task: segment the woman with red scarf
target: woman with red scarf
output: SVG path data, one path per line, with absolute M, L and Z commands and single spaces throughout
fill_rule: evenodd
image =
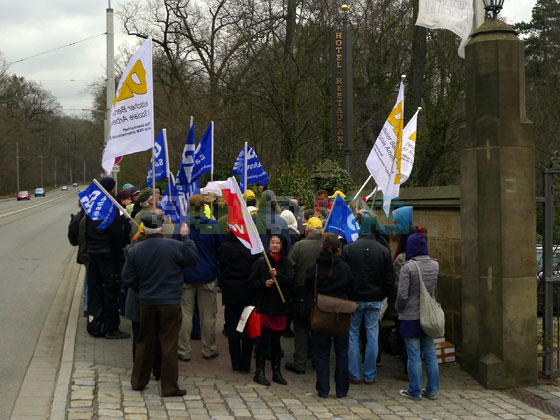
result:
M 253 287 L 255 293 L 253 303 L 261 317 L 262 328 L 260 337 L 256 346 L 256 373 L 254 377 L 255 382 L 264 385 L 271 385 L 265 375 L 265 354 L 267 347 L 271 347 L 271 361 L 273 374 L 272 381 L 283 385 L 287 384 L 280 371 L 281 354 L 280 339 L 286 325 L 286 314 L 289 306 L 283 302 L 275 285 L 273 277 L 277 280 L 284 296 L 288 296 L 288 293 L 293 286 L 294 269 L 292 264 L 287 257 L 287 246 L 286 239 L 281 235 L 271 235 L 268 256 L 272 268 L 270 270 L 263 256 L 253 264 L 249 280 Z

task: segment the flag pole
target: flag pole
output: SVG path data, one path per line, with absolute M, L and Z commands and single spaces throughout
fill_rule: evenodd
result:
M 152 196 L 153 202 L 152 206 L 154 214 L 156 211 L 156 190 L 155 177 L 156 179 L 155 172 L 155 138 L 154 141 L 152 149 Z
M 285 300 L 281 290 L 278 282 L 274 275 L 272 276 L 276 286 L 281 299 L 284 304 L 285 302 Z M 268 266 L 269 270 L 272 270 L 272 267 L 269 260 L 266 252 L 263 252 L 263 255 Z
M 249 143 L 245 142 L 244 147 L 244 189 L 245 201 L 247 201 L 247 190 L 248 186 L 247 173 L 247 162 L 248 144 Z
M 215 122 L 211 121 L 211 182 L 213 182 L 214 168 L 214 123 Z
M 171 185 L 169 184 L 171 183 L 169 165 L 169 157 L 168 150 L 167 137 L 166 130 L 164 127 L 163 131 L 163 135 L 165 152 L 165 160 L 166 158 L 165 168 L 168 182 L 169 194 L 169 201 L 173 202 L 172 201 Z
M 371 173 L 370 176 L 369 176 L 361 187 L 355 195 L 355 199 L 359 198 L 359 195 L 365 187 L 369 181 L 372 177 Z
M 109 194 L 106 190 L 97 180 L 98 179 L 93 179 L 92 181 L 109 199 L 116 205 L 118 209 L 128 217 L 139 229 L 139 225 L 126 211 L 111 194 Z

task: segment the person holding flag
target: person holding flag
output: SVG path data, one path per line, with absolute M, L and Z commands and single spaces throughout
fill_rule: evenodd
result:
M 358 234 L 359 228 L 355 218 L 351 210 L 345 202 L 341 194 L 337 194 L 326 223 L 325 228 L 325 232 L 335 233 L 344 239 L 346 243 L 350 243 L 358 239 Z
M 109 339 L 119 339 L 130 338 L 129 334 L 119 330 L 120 319 L 119 312 L 120 277 L 122 266 L 124 262 L 123 249 L 128 243 L 130 225 L 122 217 L 117 214 L 117 208 L 105 193 L 93 182 L 84 192 L 80 193 L 80 201 L 86 213 L 86 245 L 89 258 L 88 285 L 88 333 L 95 336 L 103 336 Z M 110 177 L 104 177 L 99 184 L 114 198 L 116 181 Z

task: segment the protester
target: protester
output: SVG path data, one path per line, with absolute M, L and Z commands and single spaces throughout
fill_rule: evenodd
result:
M 195 266 L 184 269 L 184 283 L 181 303 L 183 320 L 179 337 L 179 358 L 184 361 L 189 361 L 191 357 L 191 338 L 193 313 L 196 301 L 198 305 L 201 328 L 202 356 L 206 359 L 213 359 L 219 355 L 217 350 L 215 329 L 217 308 L 217 280 L 219 272 L 216 256 L 218 248 L 225 239 L 216 221 L 207 218 L 203 213 L 205 205 L 203 195 L 195 194 L 189 199 L 190 209 L 190 217 L 189 221 L 190 235 L 199 252 L 200 260 Z
M 272 235 L 282 235 L 286 240 L 286 247 L 285 251 L 287 252 L 291 245 L 291 241 L 290 230 L 287 223 L 280 215 L 280 208 L 277 202 L 276 196 L 272 190 L 265 190 L 262 194 L 259 204 L 259 207 L 255 219 L 256 225 L 260 233 L 266 233 L 269 240 Z M 263 244 L 267 247 L 269 241 L 263 240 Z
M 145 188 L 139 193 L 138 198 L 137 205 L 131 214 L 131 216 L 139 225 L 143 216 L 149 214 L 153 211 L 153 192 L 151 188 Z M 156 191 L 156 208 L 158 208 L 160 204 L 160 196 Z M 131 236 L 134 236 L 137 232 L 138 228 L 133 224 L 131 232 Z M 138 206 L 139 208 L 138 212 L 137 210 Z
M 313 293 L 317 282 L 317 293 L 329 296 L 346 299 L 352 285 L 352 273 L 350 268 L 340 257 L 340 242 L 335 234 L 325 234 L 322 241 L 321 252 L 315 263 L 308 268 L 306 275 L 305 288 L 308 293 Z M 335 385 L 337 398 L 342 398 L 347 396 L 349 385 L 349 375 L 348 350 L 349 344 L 348 335 L 340 336 L 334 336 L 316 331 L 312 331 L 316 367 L 316 389 L 320 397 L 327 398 L 330 390 L 330 375 L 329 362 L 331 341 L 334 345 L 335 355 Z
M 83 315 L 88 317 L 88 287 L 87 283 L 88 279 L 88 273 L 89 261 L 87 252 L 86 235 L 86 224 L 85 211 L 82 206 L 80 201 L 78 201 L 79 211 L 75 214 L 71 214 L 71 219 L 68 230 L 68 239 L 72 246 L 78 246 L 77 259 L 77 264 L 83 264 L 85 269 L 84 286 L 84 296 Z
M 97 336 L 104 336 L 110 339 L 122 339 L 131 337 L 128 333 L 123 332 L 118 328 L 120 323 L 119 312 L 119 300 L 120 278 L 123 261 L 123 248 L 127 245 L 129 236 L 129 224 L 125 222 L 123 218 L 115 216 L 110 226 L 104 229 L 98 227 L 103 221 L 94 221 L 86 215 L 86 245 L 89 259 L 88 280 L 88 333 Z M 100 183 L 106 191 L 114 197 L 115 189 L 115 182 L 113 178 L 105 176 Z
M 292 246 L 300 239 L 300 233 L 298 229 L 298 224 L 296 219 L 292 211 L 288 210 L 283 210 L 280 215 L 286 222 L 288 226 L 290 238 Z
M 378 354 L 378 339 L 381 302 L 394 286 L 394 273 L 390 251 L 376 240 L 376 222 L 374 218 L 362 215 L 358 240 L 345 246 L 342 255 L 344 261 L 351 267 L 354 280 L 350 298 L 358 304 L 357 310 L 352 314 L 349 338 L 349 382 L 357 384 L 361 383 L 360 326 L 363 319 L 365 323 L 367 341 L 365 352 L 363 368 L 364 384 L 372 384 L 377 373 L 376 362 Z
M 166 397 L 186 395 L 186 391 L 178 388 L 178 335 L 181 324 L 181 309 L 180 304 L 183 281 L 183 267 L 197 264 L 199 257 L 195 246 L 188 236 L 189 230 L 186 224 L 181 225 L 181 241 L 171 240 L 164 240 L 162 233 L 164 219 L 158 215 L 149 214 L 142 218 L 147 238 L 129 249 L 127 260 L 123 269 L 123 278 L 126 285 L 138 291 L 140 304 L 140 329 L 137 342 L 136 355 L 131 376 L 131 382 L 133 390 L 141 390 L 148 384 L 153 364 L 157 338 L 159 338 L 162 352 L 161 379 L 162 396 Z
M 116 198 L 118 203 L 124 208 L 125 208 L 130 204 L 132 203 L 131 195 L 131 191 L 128 189 L 123 189 L 117 194 Z
M 309 320 L 313 298 L 305 290 L 305 281 L 308 268 L 315 263 L 321 251 L 322 230 L 323 230 L 321 221 L 317 218 L 310 218 L 306 225 L 306 238 L 296 243 L 290 250 L 288 257 L 294 266 L 294 287 L 289 297 L 291 309 L 292 318 L 294 325 L 294 349 L 293 362 L 286 362 L 285 369 L 298 374 L 304 374 L 306 368 L 308 355 L 311 351 L 310 344 L 311 341 Z
M 328 208 L 330 209 L 330 205 L 328 193 L 326 190 L 322 189 L 317 191 L 316 195 L 315 204 L 315 208 L 321 207 Z
M 409 236 L 406 246 L 406 257 L 407 261 L 403 266 L 400 273 L 396 307 L 400 324 L 400 333 L 404 336 L 408 357 L 408 366 L 409 386 L 408 390 L 401 390 L 400 395 L 417 400 L 423 396 L 432 399 L 436 398 L 439 387 L 439 373 L 433 338 L 425 335 L 420 324 L 420 274 L 418 270 L 421 271 L 422 279 L 428 292 L 433 298 L 435 290 L 439 268 L 438 263 L 429 256 L 426 238 L 420 234 L 416 233 Z M 422 368 L 421 351 L 426 365 L 427 387 L 422 390 Z
M 269 268 L 263 256 L 252 265 L 250 276 L 250 281 L 255 292 L 253 302 L 257 312 L 261 314 L 262 326 L 260 339 L 256 347 L 256 372 L 254 378 L 255 382 L 262 385 L 271 385 L 265 375 L 265 355 L 267 347 L 271 346 L 272 381 L 283 385 L 287 384 L 281 373 L 281 354 L 280 337 L 285 328 L 288 305 L 282 301 L 273 278 L 274 276 L 284 296 L 288 296 L 293 284 L 293 267 L 291 262 L 287 257 L 287 248 L 285 236 L 272 233 L 269 245 L 268 258 L 272 268 Z
M 126 189 L 130 191 L 131 204 L 130 202 L 126 207 L 126 209 L 127 213 L 132 215 L 132 213 L 134 209 L 134 207 L 138 200 L 138 198 L 140 191 L 137 187 L 132 186 Z M 126 185 L 131 185 L 129 184 L 128 184 Z
M 233 370 L 242 373 L 250 373 L 251 359 L 253 348 L 253 340 L 236 330 L 241 315 L 245 306 L 251 305 L 253 297 L 252 288 L 249 278 L 250 270 L 259 255 L 252 255 L 249 249 L 244 246 L 232 232 L 228 231 L 225 242 L 218 247 L 217 260 L 222 276 L 222 303 L 224 307 L 225 328 L 228 339 L 230 357 Z

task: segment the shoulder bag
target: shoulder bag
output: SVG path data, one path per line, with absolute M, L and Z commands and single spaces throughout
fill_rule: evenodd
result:
M 440 304 L 429 294 L 423 281 L 422 274 L 419 266 L 414 260 L 410 260 L 416 265 L 419 275 L 420 301 L 420 321 L 421 327 L 426 335 L 435 338 L 444 336 L 445 330 L 445 316 Z
M 349 334 L 351 315 L 356 310 L 357 306 L 355 302 L 344 299 L 329 296 L 317 293 L 317 281 L 318 265 L 315 266 L 315 299 L 310 318 L 310 325 L 312 330 L 326 334 L 336 336 L 343 336 Z

